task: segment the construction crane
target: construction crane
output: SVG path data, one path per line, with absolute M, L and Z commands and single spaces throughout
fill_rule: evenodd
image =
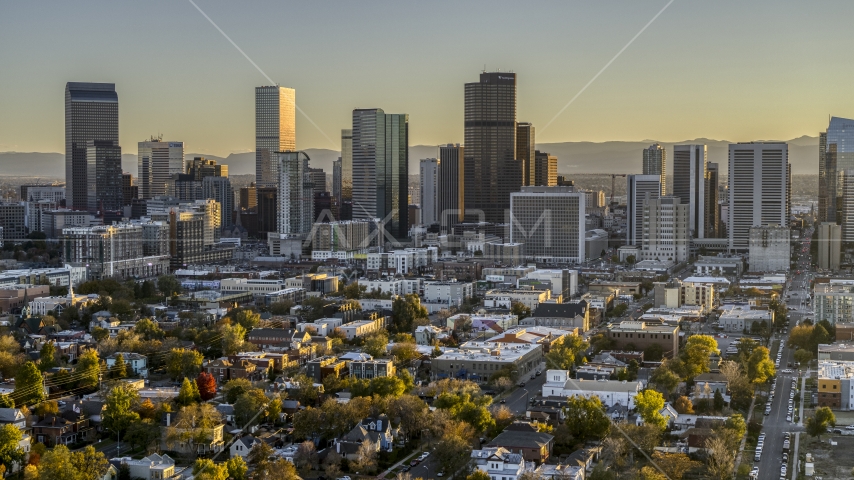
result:
M 612 186 L 610 198 L 609 205 L 613 204 L 614 199 L 615 187 L 615 181 L 616 177 L 625 177 L 628 175 L 624 174 L 611 174 L 612 182 Z

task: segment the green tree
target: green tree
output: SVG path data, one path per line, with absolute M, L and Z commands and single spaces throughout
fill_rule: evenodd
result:
M 404 381 L 397 377 L 375 377 L 370 382 L 370 389 L 373 395 L 377 395 L 380 397 L 400 397 L 406 390 L 406 385 Z
M 584 339 L 578 335 L 566 335 L 559 339 L 550 347 L 548 352 L 545 357 L 547 368 L 561 370 L 569 370 L 581 363 L 583 352 L 589 348 L 589 344 Z
M 213 460 L 204 458 L 198 458 L 194 463 L 192 471 L 194 479 L 203 480 L 227 480 L 229 474 L 226 463 L 221 463 L 217 464 Z
M 236 424 L 242 428 L 259 423 L 264 418 L 260 415 L 258 415 L 259 411 L 266 408 L 269 400 L 261 389 L 254 388 L 245 392 L 238 397 L 234 404 L 234 411 Z
M 98 480 L 102 479 L 109 469 L 109 463 L 104 453 L 95 450 L 94 446 L 88 445 L 83 449 L 71 453 L 71 463 L 78 475 L 80 480 Z
M 829 407 L 819 407 L 815 412 L 813 416 L 808 418 L 806 424 L 806 431 L 811 436 L 820 438 L 822 434 L 826 432 L 827 428 L 836 425 L 836 419 L 834 414 Z
M 661 390 L 668 396 L 675 391 L 681 379 L 677 374 L 672 371 L 666 363 L 660 366 L 653 371 L 650 377 L 650 383 L 654 385 L 657 388 Z
M 222 353 L 227 356 L 243 351 L 247 331 L 240 324 L 230 325 L 222 325 L 221 331 L 222 335 Z
M 170 377 L 175 380 L 186 377 L 191 378 L 195 377 L 199 373 L 204 358 L 201 352 L 193 350 L 173 348 L 167 355 L 165 360 L 166 370 Z
M 260 322 L 260 314 L 254 311 L 245 309 L 238 312 L 235 317 L 235 322 L 243 328 L 247 332 L 258 326 Z
M 799 349 L 795 351 L 794 356 L 795 361 L 799 363 L 799 365 L 805 365 L 809 363 L 813 358 L 813 354 L 805 349 Z
M 100 343 L 109 338 L 109 330 L 97 326 L 92 329 L 92 335 L 96 341 Z
M 57 366 L 56 353 L 56 349 L 54 344 L 51 340 L 43 345 L 40 352 L 40 356 L 39 369 L 43 372 L 48 370 Z
M 418 319 L 428 318 L 428 311 L 421 303 L 418 294 L 410 294 L 403 297 L 399 297 L 394 300 L 392 304 L 392 325 L 390 329 L 393 333 L 404 332 L 412 332 L 415 327 L 414 323 Z
M 455 472 L 464 466 L 469 460 L 471 453 L 471 447 L 467 441 L 458 435 L 453 434 L 443 436 L 436 446 L 433 452 L 437 462 L 446 473 Z
M 647 347 L 644 351 L 644 360 L 652 362 L 656 361 L 660 361 L 664 355 L 664 351 L 662 346 L 658 344 L 654 344 Z
M 43 386 L 43 378 L 42 373 L 33 361 L 28 361 L 21 366 L 15 378 L 15 389 L 12 396 L 17 405 L 30 404 L 40 402 L 45 398 L 45 392 Z
M 157 278 L 157 287 L 161 294 L 167 297 L 170 297 L 180 292 L 180 284 L 174 276 L 170 275 L 164 275 Z
M 159 340 L 164 338 L 165 333 L 158 324 L 149 318 L 142 318 L 134 325 L 134 332 L 141 336 L 144 340 Z
M 233 480 L 246 480 L 248 468 L 242 456 L 236 456 L 229 459 L 226 463 L 226 465 L 229 477 Z
M 273 315 L 286 315 L 290 314 L 290 309 L 294 306 L 293 302 L 287 301 L 280 301 L 270 304 L 270 313 Z
M 358 282 L 356 281 L 345 286 L 342 290 L 343 295 L 348 299 L 353 299 L 357 300 L 361 298 L 362 294 L 366 289 L 367 287 L 360 286 Z
M 581 441 L 591 438 L 597 438 L 601 439 L 607 436 L 610 430 L 610 421 L 605 412 L 602 404 L 598 397 L 593 396 L 589 398 L 578 396 L 568 397 L 566 404 L 563 408 L 565 418 L 564 423 L 573 437 Z
M 201 400 L 200 392 L 194 380 L 192 381 L 185 377 L 179 391 L 178 395 L 175 400 L 175 403 L 180 406 L 186 406 L 197 402 Z
M 78 383 L 78 387 L 97 387 L 101 370 L 100 360 L 96 350 L 91 349 L 86 351 L 81 355 L 75 368 L 75 376 L 79 378 Z
M 754 383 L 764 383 L 775 375 L 775 369 L 773 361 L 769 358 L 769 352 L 767 348 L 761 346 L 754 349 L 750 355 L 747 362 L 747 370 L 749 380 Z
M 102 415 L 102 426 L 107 430 L 118 435 L 124 433 L 130 425 L 140 421 L 139 414 L 134 410 L 139 401 L 139 395 L 136 390 L 124 383 L 119 383 L 110 391 L 106 398 L 104 411 Z
M 22 438 L 22 433 L 20 429 L 13 425 L 9 424 L 5 424 L 0 429 L 0 465 L 4 465 L 6 472 L 11 472 L 14 463 L 20 463 L 24 457 L 25 453 L 20 446 Z
M 64 445 L 60 444 L 49 450 L 41 457 L 38 467 L 39 480 L 79 480 L 80 476 L 72 461 L 72 455 L 68 448 Z
M 113 365 L 110 369 L 110 377 L 118 379 L 125 378 L 128 376 L 127 369 L 127 365 L 122 354 L 117 354 Z
M 15 403 L 11 396 L 10 395 L 0 394 L 0 408 L 13 408 L 15 407 Z
M 511 303 L 511 314 L 516 315 L 520 321 L 525 318 L 531 315 L 531 308 L 520 302 L 515 301 Z
M 365 339 L 363 350 L 374 358 L 384 357 L 386 353 L 386 348 L 389 342 L 388 334 L 384 330 L 380 330 L 368 336 Z
M 713 401 L 713 406 L 715 411 L 720 412 L 724 409 L 725 400 L 720 390 L 715 390 Z
M 682 352 L 682 357 L 687 373 L 686 377 L 691 379 L 700 374 L 709 371 L 709 360 L 711 355 L 719 353 L 716 341 L 714 337 L 707 335 L 693 335 L 688 338 L 685 347 Z
M 664 399 L 660 392 L 653 390 L 645 390 L 637 394 L 634 399 L 636 410 L 647 425 L 655 425 L 661 430 L 665 429 L 667 425 L 667 419 L 659 412 L 664 406 Z
M 242 378 L 237 378 L 231 380 L 224 384 L 223 388 L 223 392 L 226 402 L 230 404 L 234 404 L 239 396 L 248 391 L 254 388 L 249 380 Z

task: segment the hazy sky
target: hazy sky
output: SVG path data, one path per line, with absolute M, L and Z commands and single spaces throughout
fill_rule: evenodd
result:
M 676 0 L 545 132 L 540 129 L 665 5 L 668 0 L 591 2 L 405 1 L 306 2 L 197 0 L 197 4 L 276 82 L 296 89 L 297 103 L 334 142 L 298 114 L 297 148 L 339 148 L 339 129 L 349 127 L 352 108 L 380 107 L 389 112 L 410 114 L 410 145 L 463 142 L 463 83 L 475 81 L 483 67 L 518 73 L 518 120 L 535 123 L 538 142 L 660 139 L 674 141 L 702 137 L 740 141 L 815 135 L 826 127 L 828 114 L 854 117 L 854 29 L 854 2 Z M 136 143 L 159 131 L 168 140 L 184 140 L 187 151 L 222 155 L 254 149 L 254 87 L 269 83 L 188 1 L 0 1 L 0 150 L 64 152 L 64 88 L 67 81 L 116 82 L 120 103 L 120 139 L 125 153 L 136 153 Z

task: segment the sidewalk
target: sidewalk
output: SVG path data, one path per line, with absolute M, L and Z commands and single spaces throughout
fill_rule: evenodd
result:
M 424 452 L 424 449 L 419 448 L 410 455 L 406 457 L 390 467 L 385 471 L 379 474 L 376 478 L 379 479 L 383 479 L 387 475 L 404 464 L 408 464 L 412 459 Z
M 806 380 L 810 374 L 810 370 L 808 367 L 804 375 L 801 379 L 801 389 L 800 396 L 801 396 L 799 408 L 799 417 L 798 426 L 803 427 L 804 425 L 803 415 L 804 405 L 804 399 L 806 392 Z

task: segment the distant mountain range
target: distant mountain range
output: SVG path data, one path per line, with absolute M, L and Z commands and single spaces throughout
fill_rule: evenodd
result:
M 657 141 L 645 140 L 640 141 L 582 142 L 567 142 L 538 144 L 537 149 L 558 156 L 558 172 L 570 176 L 582 173 L 641 173 L 642 150 Z M 60 153 L 38 153 L 0 152 L 0 176 L 42 176 L 46 178 L 63 178 L 65 173 L 64 164 L 64 155 Z M 789 141 L 789 158 L 794 174 L 817 174 L 818 137 L 803 136 Z M 660 142 L 668 151 L 668 172 L 672 172 L 672 149 L 674 144 L 707 144 L 709 161 L 719 163 L 722 175 L 727 173 L 727 155 L 729 140 L 694 139 L 680 142 Z M 229 173 L 233 175 L 255 174 L 255 152 L 241 153 L 233 153 L 224 158 L 216 155 L 191 153 L 186 155 L 188 159 L 197 156 L 203 156 L 229 166 Z M 338 151 L 323 149 L 306 149 L 313 167 L 323 168 L 328 174 L 332 174 L 332 162 L 341 155 Z M 410 147 L 410 172 L 417 175 L 420 159 L 438 157 L 438 146 L 417 145 Z M 137 156 L 133 154 L 122 154 L 123 171 L 137 174 Z

